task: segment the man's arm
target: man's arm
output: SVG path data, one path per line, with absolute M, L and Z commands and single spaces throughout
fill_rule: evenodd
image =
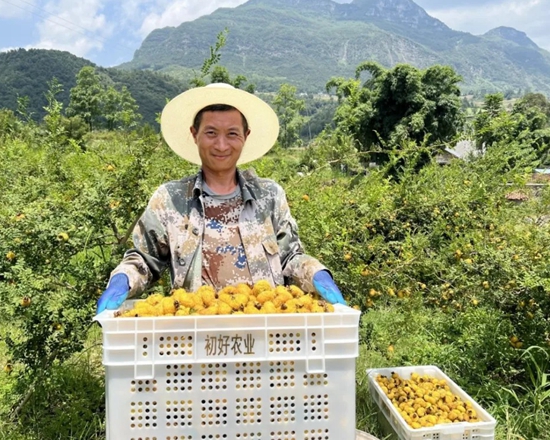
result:
M 133 235 L 134 248 L 127 251 L 121 263 L 111 272 L 111 278 L 118 273 L 123 273 L 128 276 L 130 288 L 129 296 L 133 296 L 141 293 L 153 282 L 158 279 L 169 264 L 170 252 L 168 237 L 166 229 L 162 219 L 165 210 L 168 193 L 164 187 L 160 187 L 152 196 L 146 209 L 134 228 Z
M 277 238 L 284 277 L 289 279 L 291 283 L 296 285 L 306 292 L 311 292 L 315 290 L 313 283 L 313 278 L 314 274 L 321 270 L 327 270 L 327 268 L 316 259 L 306 254 L 298 234 L 298 227 L 296 221 L 291 215 L 284 190 L 278 185 L 276 185 L 277 190 L 274 203 L 273 222 Z

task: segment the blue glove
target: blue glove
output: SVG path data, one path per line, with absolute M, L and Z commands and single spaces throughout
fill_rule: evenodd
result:
M 322 270 L 315 273 L 313 279 L 313 284 L 316 290 L 322 298 L 329 302 L 333 304 L 337 303 L 347 305 L 339 289 L 334 282 L 329 272 L 325 270 Z
M 97 315 L 106 309 L 113 310 L 119 308 L 127 297 L 130 289 L 128 276 L 122 273 L 118 273 L 112 277 L 106 290 L 102 294 L 98 301 L 97 308 Z

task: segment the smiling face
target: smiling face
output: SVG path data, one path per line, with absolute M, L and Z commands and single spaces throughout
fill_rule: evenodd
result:
M 243 120 L 241 113 L 235 109 L 223 111 L 203 111 L 198 128 L 192 127 L 190 129 L 198 149 L 202 164 L 203 170 L 207 173 L 218 174 L 231 172 L 235 171 L 237 162 L 240 157 L 241 153 L 250 130 L 245 131 Z

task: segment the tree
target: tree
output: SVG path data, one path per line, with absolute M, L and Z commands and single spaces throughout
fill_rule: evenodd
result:
M 481 149 L 492 149 L 497 148 L 507 151 L 519 144 L 525 156 L 534 156 L 535 160 L 546 164 L 550 162 L 550 130 L 548 117 L 545 112 L 549 108 L 545 106 L 546 98 L 530 94 L 517 101 L 510 112 L 504 108 L 504 98 L 502 94 L 492 94 L 486 96 L 482 111 L 474 121 L 476 145 Z
M 274 99 L 273 104 L 276 112 L 279 118 L 280 124 L 279 142 L 283 148 L 288 148 L 300 140 L 300 131 L 305 122 L 305 117 L 299 113 L 305 109 L 305 101 L 301 100 L 296 97 L 296 87 L 286 84 L 282 84 L 277 95 Z
M 228 32 L 227 27 L 217 35 L 216 43 L 214 46 L 210 46 L 210 56 L 204 60 L 199 74 L 195 74 L 194 78 L 190 80 L 191 84 L 195 87 L 201 87 L 206 85 L 205 78 L 210 75 L 210 83 L 224 83 L 232 85 L 236 88 L 243 88 L 242 86 L 249 81 L 247 79 L 244 75 L 238 75 L 232 80 L 226 67 L 218 65 L 221 58 L 221 50 L 225 45 Z M 250 83 L 243 89 L 253 94 L 255 90 L 255 85 Z
M 103 113 L 107 124 L 107 128 L 111 130 L 119 128 L 127 129 L 133 127 L 141 119 L 141 115 L 138 112 L 139 107 L 127 88 L 126 86 L 123 86 L 120 92 L 113 86 L 109 86 L 103 93 L 102 100 Z
M 103 88 L 101 84 L 99 75 L 96 72 L 95 68 L 91 66 L 86 66 L 81 69 L 77 75 L 76 84 L 70 91 L 70 101 L 67 110 L 67 115 L 71 116 L 78 115 L 82 117 L 88 125 L 90 130 L 92 130 L 101 117 L 101 101 L 103 93 Z
M 451 141 L 463 125 L 464 119 L 461 109 L 460 90 L 457 84 L 462 80 L 451 67 L 436 65 L 422 71 L 410 65 L 401 64 L 388 71 L 375 62 L 364 62 L 357 67 L 355 79 L 332 78 L 327 84 L 327 92 L 335 88 L 340 104 L 335 115 L 335 122 L 339 130 L 352 135 L 358 143 L 361 151 L 380 151 L 374 155 L 381 162 L 387 161 L 387 151 L 396 148 L 408 140 L 418 143 L 427 143 L 433 147 L 434 153 L 443 148 L 445 143 Z M 365 71 L 369 74 L 368 78 L 361 84 L 361 76 Z
M 47 114 L 44 118 L 44 122 L 48 133 L 48 140 L 55 146 L 61 145 L 65 139 L 65 130 L 63 124 L 63 118 L 62 114 L 63 104 L 57 99 L 57 95 L 63 91 L 63 87 L 55 77 L 50 81 L 48 83 L 48 90 L 46 93 L 47 104 L 44 108 Z

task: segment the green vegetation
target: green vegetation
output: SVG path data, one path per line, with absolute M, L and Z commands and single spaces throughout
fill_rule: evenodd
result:
M 330 81 L 340 94 L 336 110 L 336 127 L 328 126 L 304 148 L 283 148 L 283 140 L 263 158 L 251 164 L 259 175 L 272 178 L 283 184 L 307 251 L 329 266 L 348 302 L 362 310 L 356 396 L 358 428 L 383 437 L 365 379 L 367 368 L 428 364 L 437 365 L 498 419 L 497 439 L 544 439 L 550 429 L 550 388 L 547 375 L 550 362 L 550 249 L 550 192 L 544 184 L 536 193 L 528 188 L 534 168 L 547 163 L 550 102 L 542 95 L 525 95 L 506 110 L 501 95 L 487 95 L 483 108 L 468 119 L 481 154 L 440 166 L 435 156 L 456 137 L 461 137 L 462 105 L 456 85 L 458 77 L 451 68 L 436 66 L 423 70 L 403 65 L 387 70 L 375 64 L 359 64 L 358 73 L 366 69 L 372 74 L 362 85 L 358 79 Z M 123 89 L 104 87 L 93 67 L 85 66 L 76 73 L 67 108 L 59 98 L 65 89 L 56 78 L 46 83 L 45 115 L 38 123 L 28 114 L 28 100 L 19 98 L 17 109 L 0 109 L 0 186 L 7 189 L 0 194 L 0 366 L 0 440 L 101 439 L 105 438 L 104 371 L 101 362 L 101 331 L 92 321 L 97 301 L 113 268 L 131 243 L 131 231 L 154 189 L 163 182 L 193 173 L 196 167 L 178 160 L 153 128 L 137 125 L 137 118 L 110 118 L 108 96 L 124 96 Z M 273 100 L 280 110 L 303 108 L 289 84 Z M 217 65 L 216 51 L 207 71 L 212 81 L 219 72 L 229 72 Z M 373 151 L 384 148 L 384 159 L 370 168 Z M 526 201 L 517 204 L 506 197 L 512 193 L 524 194 Z M 151 290 L 167 293 L 169 286 L 162 280 Z M 402 114 L 400 101 L 415 112 Z M 135 115 L 135 106 L 117 108 Z
M 121 93 L 124 87 L 135 100 L 144 121 L 152 125 L 156 123 L 157 114 L 161 111 L 167 100 L 172 98 L 187 88 L 183 83 L 169 76 L 147 71 L 124 71 L 113 68 L 103 68 L 95 66 L 90 62 L 66 52 L 51 50 L 23 49 L 0 53 L 0 107 L 16 111 L 18 107 L 18 101 L 23 98 L 27 100 L 26 110 L 28 115 L 35 121 L 40 121 L 45 115 L 47 85 L 54 77 L 63 86 L 57 98 L 66 109 L 69 104 L 70 98 L 70 90 L 76 85 L 77 73 L 85 66 L 93 67 L 99 77 L 101 88 L 106 89 L 111 87 Z

